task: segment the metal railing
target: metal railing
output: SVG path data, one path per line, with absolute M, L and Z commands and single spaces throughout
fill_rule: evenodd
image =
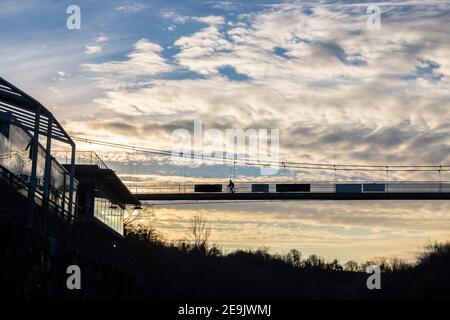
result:
M 241 193 L 252 193 L 252 184 L 268 184 L 268 192 L 272 193 L 276 192 L 276 184 L 310 184 L 310 193 L 337 193 L 336 185 L 361 185 L 361 192 L 368 193 L 378 192 L 391 193 L 413 192 L 437 193 L 450 192 L 450 181 L 393 181 L 391 182 L 381 181 L 300 181 L 296 182 L 292 181 L 280 181 L 262 182 L 258 181 L 253 183 L 248 182 L 240 183 L 235 181 L 236 192 Z M 195 193 L 195 185 L 200 184 L 218 184 L 222 185 L 222 192 L 226 192 L 227 182 L 221 181 L 212 181 L 193 183 L 156 182 L 152 183 L 140 183 L 126 182 L 125 184 L 133 194 L 168 194 L 191 193 Z M 362 185 L 375 184 L 384 185 L 384 191 L 371 191 L 363 190 Z
M 75 163 L 77 164 L 86 165 L 96 165 L 101 169 L 110 169 L 98 155 L 95 151 L 76 151 Z M 53 155 L 63 163 L 68 164 L 70 160 L 70 152 L 68 151 L 55 151 Z
M 27 198 L 31 190 L 33 190 L 34 198 L 34 203 L 39 206 L 49 205 L 47 206 L 58 214 L 66 218 L 75 217 L 77 208 L 76 206 L 72 206 L 72 212 L 69 212 L 67 205 L 69 202 L 69 197 L 65 194 L 60 193 L 55 189 L 52 190 L 54 200 L 50 197 L 46 199 L 43 192 L 39 188 L 33 189 L 31 185 L 28 181 L 22 179 L 11 172 L 7 169 L 0 165 L 0 179 L 7 183 L 8 187 L 13 191 L 21 194 Z

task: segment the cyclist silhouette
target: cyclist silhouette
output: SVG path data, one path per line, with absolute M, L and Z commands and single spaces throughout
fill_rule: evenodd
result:
M 237 191 L 235 185 L 232 181 L 231 179 L 230 179 L 226 189 L 227 192 L 235 193 Z

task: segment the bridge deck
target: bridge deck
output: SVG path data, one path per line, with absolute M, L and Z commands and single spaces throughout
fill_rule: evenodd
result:
M 133 195 L 139 200 L 144 201 L 168 201 L 191 200 L 197 201 L 206 200 L 291 200 L 450 200 L 450 192 L 396 192 L 374 193 L 327 193 L 323 192 L 315 193 L 291 192 L 293 193 L 146 193 L 138 193 Z

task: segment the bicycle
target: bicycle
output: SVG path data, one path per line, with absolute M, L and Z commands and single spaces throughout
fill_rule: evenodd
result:
M 223 192 L 228 193 L 236 193 L 240 191 L 234 186 L 230 187 L 231 186 L 227 186 L 224 190 Z

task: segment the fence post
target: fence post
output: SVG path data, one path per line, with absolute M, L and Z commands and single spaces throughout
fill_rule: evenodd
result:
M 34 133 L 32 139 L 30 140 L 31 162 L 32 160 L 31 168 L 30 185 L 31 187 L 28 192 L 28 206 L 29 204 L 27 222 L 29 228 L 31 228 L 33 224 L 35 190 L 37 185 L 37 181 L 36 177 L 37 173 L 37 161 L 39 149 L 38 149 L 40 126 L 40 119 L 41 107 L 42 106 L 38 105 L 35 116 L 34 127 Z

